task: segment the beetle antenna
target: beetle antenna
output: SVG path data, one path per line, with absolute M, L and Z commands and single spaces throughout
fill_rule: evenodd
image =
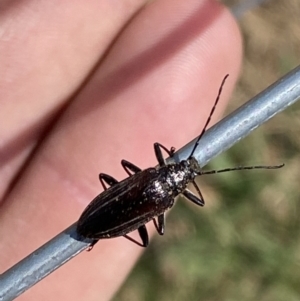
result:
M 227 168 L 219 170 L 215 170 L 201 171 L 201 175 L 213 174 L 226 172 L 233 171 L 243 170 L 260 169 L 276 169 L 281 168 L 285 165 L 283 164 L 279 164 L 281 165 L 267 166 L 240 166 L 232 168 Z
M 214 112 L 221 95 L 223 87 L 227 78 L 229 75 L 228 73 L 223 79 L 220 87 L 218 93 L 217 97 L 209 115 L 209 116 L 201 133 L 198 137 L 196 142 L 190 155 L 188 159 L 190 159 L 193 155 L 195 151 L 199 144 L 199 142 L 206 131 L 207 127 L 211 120 L 211 118 Z

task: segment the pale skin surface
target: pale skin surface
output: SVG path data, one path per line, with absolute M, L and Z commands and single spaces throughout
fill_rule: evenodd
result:
M 74 222 L 91 199 L 102 190 L 97 176 L 101 171 L 120 179 L 127 177 L 119 162 L 124 158 L 142 168 L 156 165 L 153 147 L 153 142 L 159 142 L 166 146 L 179 148 L 198 134 L 209 112 L 223 77 L 229 74 L 214 120 L 218 118 L 228 101 L 238 75 L 241 58 L 241 39 L 235 22 L 226 9 L 214 1 L 194 0 L 165 0 L 155 1 L 143 8 L 145 0 L 101 1 L 29 1 L 7 1 L 0 8 L 0 121 L 0 192 L 2 200 L 0 211 L 0 273 L 30 253 Z M 128 273 L 141 252 L 141 248 L 123 238 L 100 241 L 91 252 L 84 252 L 21 296 L 18 300 L 108 300 L 116 291 Z M 66 110 L 59 116 L 58 111 L 67 104 Z

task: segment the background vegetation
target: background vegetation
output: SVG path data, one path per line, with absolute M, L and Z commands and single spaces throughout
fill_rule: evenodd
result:
M 299 151 L 300 147 L 299 106 L 296 104 L 270 121 L 223 155 L 214 160 L 208 168 L 216 168 L 246 164 L 277 164 L 285 161 L 286 167 L 278 171 L 255 171 L 202 177 L 199 183 L 206 200 L 205 210 L 199 209 L 189 202 L 179 200 L 168 218 L 167 232 L 163 239 L 154 239 L 114 300 L 127 301 L 144 300 L 148 301 L 157 300 L 167 301 L 186 300 L 230 300 L 291 301 L 300 299 L 300 221 L 299 182 L 300 176 Z M 228 110 L 229 113 L 300 63 L 300 0 L 272 0 L 255 9 L 248 12 L 241 18 L 240 23 L 245 43 L 245 58 L 241 78 Z M 223 1 L 230 5 L 238 1 Z

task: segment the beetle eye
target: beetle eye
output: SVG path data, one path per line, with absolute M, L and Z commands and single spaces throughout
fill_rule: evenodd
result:
M 188 161 L 181 161 L 182 166 L 184 167 L 188 167 L 190 165 Z

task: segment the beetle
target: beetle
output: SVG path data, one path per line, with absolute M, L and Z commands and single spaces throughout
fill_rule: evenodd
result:
M 104 191 L 94 198 L 90 204 L 85 209 L 79 219 L 77 225 L 77 231 L 82 237 L 89 238 L 93 240 L 89 247 L 89 251 L 101 239 L 118 237 L 122 236 L 142 247 L 146 247 L 149 242 L 148 232 L 145 224 L 152 220 L 158 233 L 163 236 L 165 229 L 165 212 L 173 206 L 176 197 L 181 194 L 190 201 L 199 206 L 204 206 L 205 202 L 199 188 L 195 182 L 195 177 L 201 175 L 225 172 L 236 170 L 249 169 L 274 169 L 283 167 L 283 164 L 275 166 L 248 166 L 229 168 L 218 170 L 203 171 L 198 162 L 193 155 L 200 141 L 206 130 L 220 98 L 223 86 L 228 76 L 228 73 L 224 78 L 219 89 L 217 96 L 208 118 L 188 158 L 176 163 L 167 164 L 163 156 L 162 149 L 171 157 L 175 154 L 175 148 L 168 149 L 158 142 L 154 144 L 155 155 L 159 166 L 148 168 L 144 170 L 125 160 L 121 160 L 121 164 L 129 176 L 123 180 L 119 182 L 111 176 L 100 172 L 99 179 L 103 187 Z M 132 238 L 127 234 L 137 229 L 142 242 L 140 242 Z M 192 183 L 196 190 L 198 196 L 191 192 L 187 187 L 188 183 Z M 108 189 L 106 183 L 110 186 Z

